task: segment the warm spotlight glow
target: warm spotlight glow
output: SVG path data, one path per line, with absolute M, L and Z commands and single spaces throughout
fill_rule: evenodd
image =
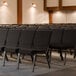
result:
M 4 6 L 1 6 L 0 9 L 0 21 L 2 24 L 6 24 L 8 22 L 8 18 L 9 12 L 8 7 Z
M 30 7 L 29 11 L 30 15 L 30 17 L 31 21 L 30 19 L 31 23 L 33 23 L 33 25 L 36 21 L 36 15 L 37 11 L 36 8 L 32 7 Z M 31 13 L 30 14 L 30 12 L 31 12 Z
M 64 14 L 65 13 L 61 11 L 57 11 L 55 12 L 54 13 L 55 17 L 59 18 L 63 18 L 62 17 Z
M 36 4 L 34 3 L 32 3 L 32 5 L 35 9 L 36 8 Z
M 75 10 L 72 14 L 75 18 L 76 16 L 76 12 Z
M 8 4 L 6 0 L 3 0 L 2 3 L 4 6 L 7 6 Z
M 57 11 L 56 14 L 57 16 L 61 16 L 62 14 L 62 12 L 61 11 Z

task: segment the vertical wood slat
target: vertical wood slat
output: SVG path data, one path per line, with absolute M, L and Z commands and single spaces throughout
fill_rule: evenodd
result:
M 17 0 L 17 24 L 22 24 L 22 0 Z
M 62 9 L 62 0 L 59 0 L 59 9 Z
M 46 12 L 47 8 L 45 7 L 47 7 L 46 3 L 48 2 L 45 0 L 44 1 L 44 9 Z
M 49 24 L 53 23 L 52 18 L 53 15 L 53 11 L 49 11 Z

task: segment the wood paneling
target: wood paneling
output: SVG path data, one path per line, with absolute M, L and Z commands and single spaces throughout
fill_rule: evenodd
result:
M 64 6 L 63 5 L 62 10 L 76 10 L 76 6 Z
M 22 24 L 22 0 L 17 0 L 17 24 Z
M 59 9 L 62 9 L 62 0 L 59 0 Z
M 76 0 L 71 0 L 73 1 L 69 0 L 62 0 L 62 6 L 63 8 L 61 9 L 66 10 L 76 10 Z
M 47 7 L 47 0 L 44 0 L 44 6 L 45 10 L 49 11 L 52 10 L 59 10 L 59 4 L 56 8 L 56 6 L 52 7 Z M 58 3 L 59 3 L 59 2 L 58 1 Z
M 47 4 L 47 0 L 44 0 L 44 4 L 45 10 L 46 8 L 48 12 L 49 11 L 52 10 L 50 11 L 62 10 L 76 10 L 76 6 L 71 6 L 73 5 L 67 6 L 63 6 L 63 0 L 59 0 L 59 6 L 57 7 L 47 7 L 46 2 Z
M 47 7 L 47 0 L 44 0 L 44 9 L 48 11 L 53 10 L 59 10 L 59 6 L 55 7 L 57 6 L 51 7 Z
M 46 0 L 44 0 L 44 10 L 47 10 L 46 5 Z
M 46 0 L 46 6 L 49 7 L 59 7 L 59 0 Z
M 62 0 L 62 6 L 76 6 L 76 0 Z
M 58 10 L 60 9 L 57 7 L 47 7 L 47 11 L 51 11 Z
M 52 22 L 53 11 L 49 11 L 49 24 L 53 23 Z
M 60 10 L 58 11 L 67 10 L 76 10 L 76 6 L 63 6 L 62 2 L 63 4 L 63 0 L 59 0 L 59 7 L 47 7 L 46 4 L 47 0 L 44 0 L 44 6 L 47 11 L 48 11 L 49 15 L 49 22 L 50 24 L 53 23 L 52 19 L 53 15 L 53 11 L 55 11 Z M 50 11 L 50 12 L 49 13 L 49 11 Z

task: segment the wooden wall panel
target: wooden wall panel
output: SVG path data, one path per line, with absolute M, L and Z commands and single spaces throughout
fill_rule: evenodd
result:
M 59 0 L 46 0 L 46 7 L 59 7 Z
M 62 6 L 76 6 L 76 0 L 62 0 Z
M 53 21 L 52 22 L 53 11 L 49 11 L 49 23 L 50 25 Z
M 17 24 L 22 24 L 22 0 L 17 0 Z

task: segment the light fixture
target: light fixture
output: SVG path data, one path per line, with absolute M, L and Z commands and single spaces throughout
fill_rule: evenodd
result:
M 2 5 L 7 6 L 8 5 L 6 0 L 2 0 Z
M 32 3 L 32 7 L 36 8 L 36 4 L 34 3 Z

